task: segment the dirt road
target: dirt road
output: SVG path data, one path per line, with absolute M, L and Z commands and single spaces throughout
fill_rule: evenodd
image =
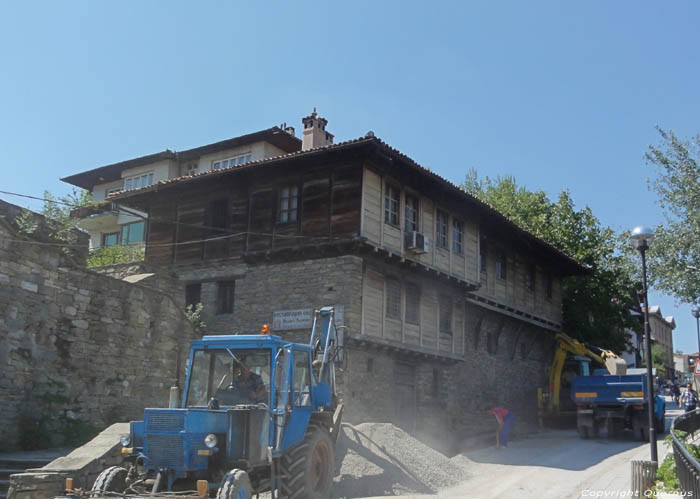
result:
M 649 460 L 649 445 L 636 440 L 629 431 L 622 440 L 607 440 L 603 431 L 602 438 L 591 440 L 581 440 L 574 429 L 568 430 L 547 430 L 530 438 L 513 441 L 507 449 L 488 448 L 467 453 L 453 458 L 467 463 L 472 478 L 436 495 L 410 496 L 402 497 L 429 498 L 483 497 L 533 498 L 565 498 L 596 497 L 596 491 L 608 492 L 607 497 L 616 497 L 615 491 L 629 491 L 631 479 L 631 460 Z M 662 461 L 669 449 L 663 441 L 664 435 L 659 436 L 658 448 L 659 458 Z M 680 413 L 671 402 L 667 407 L 667 430 L 671 419 Z

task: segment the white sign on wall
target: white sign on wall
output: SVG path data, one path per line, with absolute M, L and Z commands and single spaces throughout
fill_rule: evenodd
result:
M 303 309 L 273 311 L 272 330 L 279 331 L 303 329 L 310 329 L 313 324 L 313 308 L 307 308 Z M 344 325 L 344 305 L 335 305 L 335 322 L 337 326 Z

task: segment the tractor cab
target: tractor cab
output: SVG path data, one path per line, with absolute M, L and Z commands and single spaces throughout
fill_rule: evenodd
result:
M 152 491 L 190 489 L 187 483 L 205 484 L 209 490 L 218 490 L 217 497 L 229 497 L 235 470 L 237 490 L 247 489 L 250 493 L 279 488 L 284 484 L 283 458 L 291 452 L 299 452 L 299 445 L 312 436 L 324 446 L 321 454 L 333 456 L 328 442 L 340 426 L 340 414 L 335 421 L 332 416 L 335 409 L 333 362 L 337 352 L 333 320 L 333 309 L 329 307 L 327 318 L 317 325 L 325 330 L 317 334 L 315 320 L 310 344 L 294 344 L 271 334 L 206 336 L 191 343 L 182 400 L 178 407 L 145 409 L 143 421 L 132 422 L 129 435 L 124 435 L 122 453 L 131 463 L 130 468 L 116 467 L 119 476 L 108 477 L 111 468 L 103 473 L 100 491 L 124 491 L 131 482 Z M 322 490 L 330 489 L 333 463 L 329 462 L 323 472 Z

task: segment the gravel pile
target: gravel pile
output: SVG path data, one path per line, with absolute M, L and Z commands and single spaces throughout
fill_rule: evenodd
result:
M 402 430 L 389 423 L 365 423 L 355 426 L 344 424 L 336 446 L 336 474 L 332 495 L 337 498 L 356 498 L 360 497 L 420 493 L 430 494 L 469 478 L 465 463 L 452 460 L 422 443 Z

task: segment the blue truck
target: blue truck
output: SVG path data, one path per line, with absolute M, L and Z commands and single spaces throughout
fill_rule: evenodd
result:
M 326 499 L 330 498 L 334 469 L 334 449 L 342 419 L 342 406 L 336 394 L 334 362 L 343 355 L 335 324 L 333 307 L 316 310 L 309 343 L 292 343 L 282 337 L 269 334 L 269 328 L 263 326 L 263 334 L 253 335 L 205 336 L 200 340 L 192 341 L 182 402 L 167 408 L 146 408 L 143 420 L 131 422 L 130 432 L 122 437 L 124 463 L 104 470 L 96 479 L 92 491 L 96 495 L 140 495 L 181 492 L 196 489 L 200 496 L 215 496 L 219 499 L 247 499 L 264 491 L 271 491 L 272 499 Z
M 601 427 L 605 426 L 608 438 L 619 438 L 625 429 L 630 429 L 643 441 L 648 440 L 648 398 L 646 379 L 646 375 L 629 370 L 627 375 L 617 375 L 601 374 L 597 369 L 592 376 L 574 376 L 571 382 L 571 398 L 577 409 L 577 428 L 581 438 L 597 437 Z M 654 427 L 658 435 L 665 432 L 665 401 L 663 396 L 656 394 L 654 401 Z

